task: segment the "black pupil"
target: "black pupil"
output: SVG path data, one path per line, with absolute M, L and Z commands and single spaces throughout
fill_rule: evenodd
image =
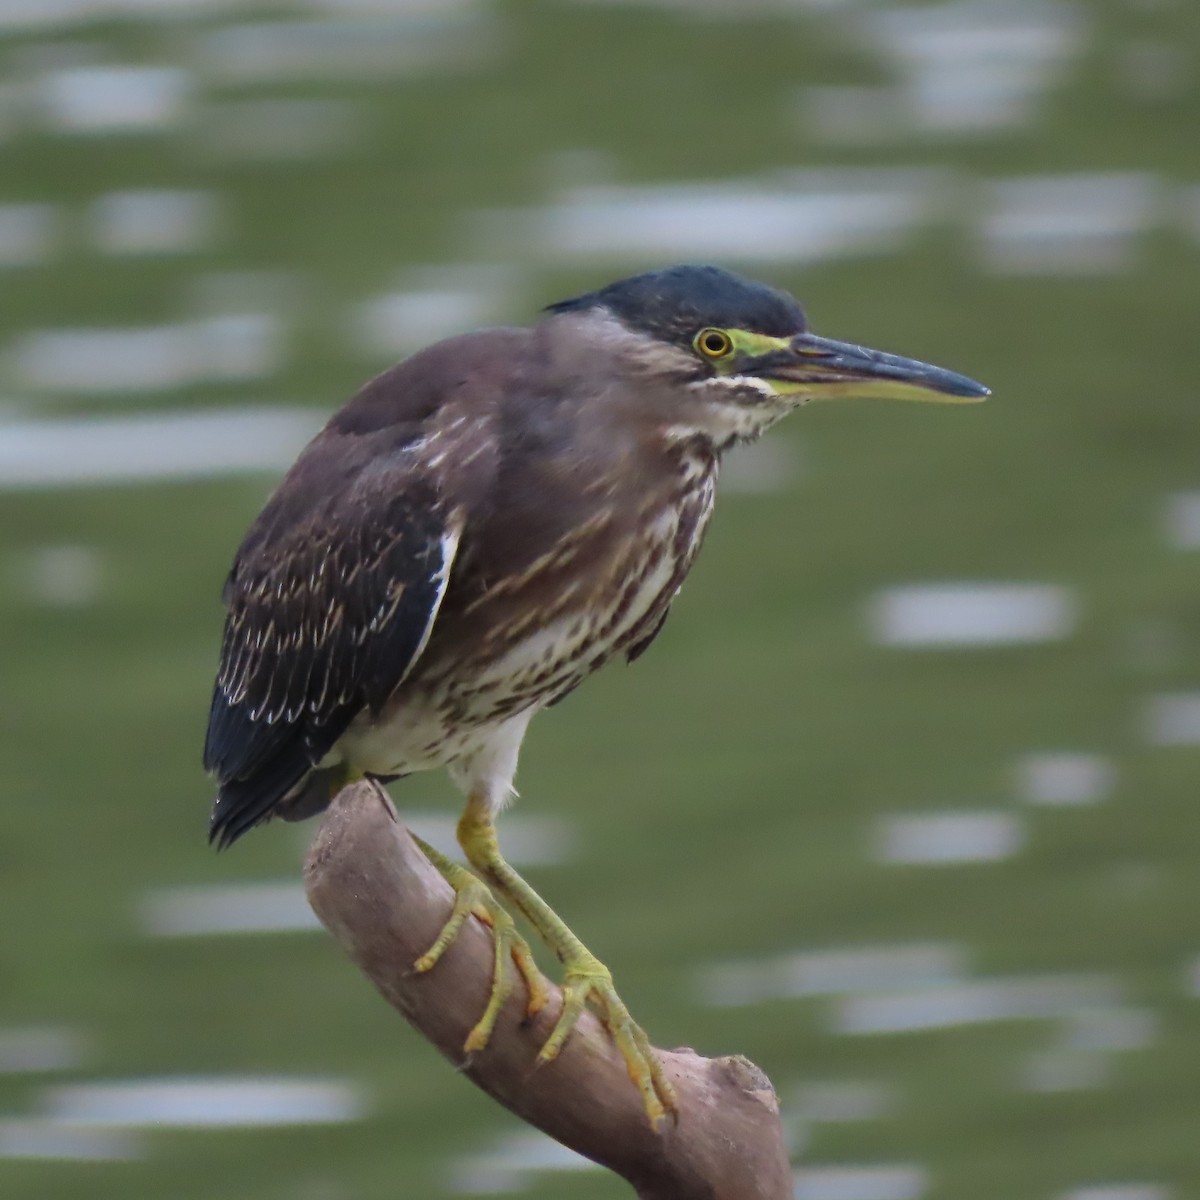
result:
M 717 354 L 722 353 L 726 347 L 726 342 L 722 334 L 715 333 L 711 333 L 706 335 L 704 343 L 705 347 L 710 353 Z

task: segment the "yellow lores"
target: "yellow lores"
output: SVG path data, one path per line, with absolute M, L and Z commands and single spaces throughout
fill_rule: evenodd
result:
M 718 374 L 729 380 L 769 388 L 774 395 L 795 397 L 803 402 L 847 397 L 889 399 L 945 404 L 978 403 L 987 397 L 987 390 L 962 377 L 932 366 L 916 372 L 912 368 L 926 366 L 913 360 L 808 334 L 787 338 L 773 337 L 742 329 L 705 328 L 695 335 L 695 350 L 712 364 Z M 966 385 L 957 391 L 946 391 L 947 382 L 956 378 Z M 781 363 L 776 373 L 762 373 L 764 364 Z

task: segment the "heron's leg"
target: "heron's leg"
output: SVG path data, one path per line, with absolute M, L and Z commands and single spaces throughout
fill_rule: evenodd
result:
M 474 916 L 492 929 L 495 952 L 492 988 L 488 1003 L 480 1020 L 469 1034 L 464 1045 L 465 1054 L 481 1050 L 487 1045 L 499 1014 L 512 991 L 514 982 L 507 969 L 507 959 L 511 958 L 526 985 L 528 995 L 527 1012 L 531 1017 L 544 1007 L 548 999 L 545 981 L 538 970 L 527 942 L 517 933 L 512 917 L 499 904 L 487 886 L 467 869 L 447 858 L 422 839 L 413 835 L 418 846 L 455 892 L 454 905 L 450 916 L 429 950 L 416 961 L 413 968 L 420 973 L 431 970 L 457 936 L 468 916 Z
M 558 1020 L 538 1056 L 540 1062 L 551 1062 L 558 1054 L 590 999 L 621 1053 L 632 1081 L 641 1092 L 647 1115 L 655 1128 L 675 1106 L 675 1094 L 644 1031 L 636 1023 L 614 989 L 609 969 L 595 957 L 534 889 L 510 866 L 500 853 L 491 809 L 483 798 L 472 796 L 458 825 L 458 838 L 472 866 L 518 909 L 555 953 L 564 966 L 563 1005 Z

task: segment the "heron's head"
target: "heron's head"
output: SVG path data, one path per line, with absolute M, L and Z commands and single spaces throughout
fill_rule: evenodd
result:
M 923 362 L 819 336 L 809 330 L 804 311 L 790 295 L 713 266 L 683 265 L 634 276 L 585 295 L 550 306 L 553 313 L 572 313 L 620 327 L 630 338 L 615 339 L 614 352 L 629 358 L 651 387 L 654 377 L 668 380 L 678 388 L 677 418 L 693 411 L 696 430 L 708 432 L 719 445 L 754 436 L 792 409 L 814 400 L 859 397 L 946 403 L 976 402 L 988 396 L 990 390 L 964 376 Z

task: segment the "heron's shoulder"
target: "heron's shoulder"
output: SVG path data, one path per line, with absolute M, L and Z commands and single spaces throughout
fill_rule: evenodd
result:
M 460 335 L 432 344 L 382 372 L 363 386 L 330 420 L 326 429 L 333 434 L 362 435 L 388 426 L 423 424 L 446 406 L 469 407 L 482 406 L 504 386 L 524 359 L 531 344 L 530 330 L 519 328 L 493 328 Z
M 239 559 L 293 553 L 301 545 L 320 555 L 331 540 L 380 523 L 382 513 L 407 508 L 439 511 L 443 517 L 455 509 L 469 510 L 490 485 L 496 458 L 494 431 L 498 398 L 504 395 L 509 374 L 519 365 L 528 331 L 496 329 L 455 337 L 428 347 L 370 381 L 335 414 L 299 455 L 249 529 L 239 552 Z

